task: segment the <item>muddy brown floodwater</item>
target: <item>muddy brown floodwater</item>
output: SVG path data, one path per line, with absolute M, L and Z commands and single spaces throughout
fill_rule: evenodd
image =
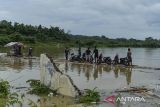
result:
M 71 63 L 60 59 L 64 59 L 64 54 L 62 49 L 52 49 L 48 50 L 50 54 L 55 57 L 53 58 L 57 61 L 57 65 L 61 71 L 70 76 L 73 80 L 76 85 L 82 90 L 87 88 L 92 89 L 96 87 L 101 94 L 101 100 L 107 97 L 115 94 L 114 91 L 118 89 L 123 89 L 124 87 L 128 88 L 129 87 L 140 87 L 144 86 L 150 89 L 153 89 L 154 96 L 142 96 L 145 98 L 145 102 L 127 102 L 126 104 L 122 104 L 118 105 L 105 102 L 101 102 L 100 104 L 96 105 L 96 107 L 159 107 L 160 102 L 160 98 L 157 96 L 160 96 L 160 70 L 149 69 L 145 69 L 142 67 L 160 68 L 160 58 L 159 56 L 160 52 L 160 48 L 132 48 L 133 60 L 134 65 L 143 66 L 139 68 L 122 67 L 116 66 L 98 65 Z M 0 78 L 5 79 L 10 81 L 11 85 L 18 87 L 29 87 L 26 81 L 30 79 L 40 79 L 39 56 L 42 49 L 36 49 L 37 51 L 33 54 L 38 57 L 34 59 L 14 58 L 0 58 Z M 29 107 L 28 103 L 28 99 L 31 99 L 36 102 L 40 98 L 40 102 L 38 103 L 39 107 L 53 107 L 53 105 L 57 105 L 57 107 L 69 107 L 75 103 L 74 99 L 69 97 L 59 96 L 53 97 L 43 96 L 39 97 L 39 96 L 25 94 L 25 99 L 26 99 L 23 103 L 23 107 Z M 111 56 L 112 59 L 117 52 L 121 58 L 126 56 L 127 48 L 102 48 L 98 50 L 105 56 Z M 140 95 L 128 93 L 122 93 L 121 97 L 122 96 L 126 97 L 130 96 L 134 97 Z M 24 93 L 26 89 L 15 90 L 20 93 Z M 76 54 L 78 49 L 74 48 L 70 51 Z M 18 107 L 18 105 L 14 106 Z

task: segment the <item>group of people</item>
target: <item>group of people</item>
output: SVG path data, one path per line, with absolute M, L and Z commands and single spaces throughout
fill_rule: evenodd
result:
M 10 51 L 11 55 L 12 55 L 17 57 L 22 56 L 22 46 L 18 45 L 14 45 L 12 48 L 11 53 Z M 27 55 L 28 57 L 32 57 L 33 48 L 32 50 L 31 46 L 28 50 L 28 54 Z
M 93 51 L 90 51 L 92 50 L 88 47 L 82 55 L 81 48 L 80 46 L 78 50 L 78 55 L 75 56 L 73 52 L 71 55 L 71 58 L 76 60 L 79 61 L 86 61 L 91 63 L 95 62 L 93 63 L 97 63 L 99 64 L 105 62 L 103 63 L 107 62 L 111 64 L 112 63 L 116 64 L 120 64 L 124 62 L 122 61 L 125 61 L 127 65 L 132 65 L 132 53 L 130 48 L 128 48 L 128 50 L 126 58 L 119 58 L 119 55 L 117 54 L 115 55 L 114 60 L 110 60 L 112 59 L 109 57 L 103 57 L 102 53 L 99 53 L 99 51 L 96 46 L 95 46 Z M 67 47 L 65 49 L 65 56 L 66 60 L 69 60 L 70 49 Z M 75 58 L 72 58 L 73 57 Z
M 87 50 L 83 53 L 82 58 L 83 59 L 89 62 L 93 62 L 93 59 L 95 63 L 101 62 L 99 61 L 102 60 L 102 52 L 100 55 L 98 49 L 97 50 L 96 45 L 94 49 L 93 52 L 89 49 L 91 48 L 87 48 Z
M 113 62 L 114 60 L 114 64 L 119 64 L 132 65 L 132 53 L 130 48 L 128 48 L 127 56 L 124 58 L 120 58 L 119 60 L 119 55 L 117 53 L 116 56 L 115 55 Z
M 22 47 L 19 45 L 14 45 L 11 51 L 11 53 L 15 56 L 21 56 L 22 55 L 21 50 Z

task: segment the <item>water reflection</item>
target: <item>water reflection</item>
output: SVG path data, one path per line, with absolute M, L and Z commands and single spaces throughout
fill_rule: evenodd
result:
M 131 82 L 132 71 L 132 67 L 119 67 L 118 70 L 119 68 L 120 75 L 124 75 L 126 78 L 127 84 L 128 86 Z
M 24 59 L 20 58 L 12 57 L 8 58 L 1 58 L 0 61 L 0 66 L 3 67 L 8 67 L 14 69 L 12 70 L 16 70 L 16 72 L 21 72 L 22 69 L 23 71 L 25 64 L 26 66 L 26 61 L 25 63 Z
M 120 75 L 121 77 L 121 75 L 126 77 L 126 81 L 128 86 L 131 83 L 132 69 L 131 67 L 125 67 L 116 65 L 118 66 L 114 66 L 104 65 L 88 64 L 76 63 L 65 62 L 64 66 L 64 70 L 66 73 L 71 72 L 77 72 L 78 76 L 84 75 L 84 76 L 88 82 L 89 81 L 90 81 L 92 77 L 94 80 L 98 80 L 97 79 L 102 77 L 104 73 L 105 74 L 108 73 L 112 73 L 114 74 L 113 78 L 119 78 Z
M 29 69 L 32 70 L 33 64 L 32 59 L 29 59 L 28 61 Z

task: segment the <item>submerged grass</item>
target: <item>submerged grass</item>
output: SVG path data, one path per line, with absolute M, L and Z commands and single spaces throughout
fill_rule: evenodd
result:
M 57 90 L 53 90 L 41 83 L 40 80 L 36 80 L 32 79 L 25 82 L 29 83 L 31 87 L 28 92 L 29 94 L 42 95 L 47 95 L 51 93 L 53 93 L 53 95 L 56 95 L 57 94 Z
M 81 103 L 84 103 L 89 104 L 93 102 L 99 102 L 100 100 L 100 94 L 97 90 L 96 92 L 96 88 L 95 88 L 91 90 L 89 89 L 85 89 L 84 94 L 81 95 L 79 99 L 80 104 Z

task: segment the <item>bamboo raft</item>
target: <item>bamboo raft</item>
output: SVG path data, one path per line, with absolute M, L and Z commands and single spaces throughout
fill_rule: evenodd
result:
M 104 63 L 99 64 L 86 62 L 70 61 L 66 61 L 65 59 L 57 59 L 53 61 L 58 64 L 66 63 L 69 63 L 79 65 L 77 64 L 82 65 L 92 65 L 105 66 L 111 66 L 122 67 L 131 68 L 138 69 L 142 69 L 155 70 L 160 70 L 160 68 L 151 67 L 143 66 L 135 65 L 129 66 L 121 64 L 115 64 L 117 65 L 111 64 L 111 65 Z

